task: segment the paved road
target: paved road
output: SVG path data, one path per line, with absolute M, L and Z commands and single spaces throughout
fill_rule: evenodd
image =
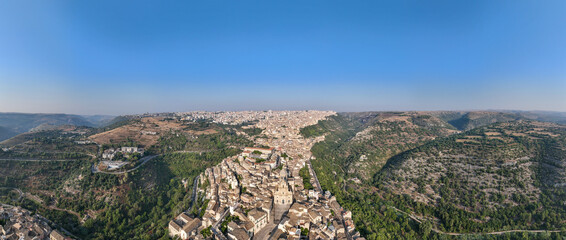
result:
M 313 176 L 314 176 L 315 182 L 316 188 L 317 186 L 318 191 L 322 193 L 322 189 L 318 179 L 316 173 L 313 168 L 310 160 L 311 159 L 307 160 L 307 163 L 309 167 L 309 171 L 312 177 Z
M 277 225 L 272 229 L 272 230 L 269 235 L 269 238 L 266 239 L 274 239 L 275 235 L 276 234 L 278 229 L 278 225 L 280 224 L 283 217 L 283 216 L 287 215 L 289 209 L 291 205 L 282 205 L 284 206 L 279 205 L 275 205 L 272 212 L 273 216 L 272 222 Z
M 353 239 L 352 238 L 350 235 L 350 234 L 347 229 L 345 222 L 341 214 L 341 212 L 339 208 L 338 207 L 339 205 L 336 201 L 336 204 L 330 204 L 332 208 L 333 208 L 336 215 L 341 221 L 344 227 L 345 231 L 346 238 L 349 240 Z M 311 176 L 314 176 L 316 186 L 319 191 L 322 192 L 321 186 L 314 170 L 309 159 L 307 162 L 309 169 L 310 174 L 311 172 Z
M 185 150 L 181 150 L 179 151 L 175 151 L 172 153 L 203 153 L 212 152 L 212 150 L 204 150 L 200 151 L 192 150 L 194 151 Z
M 94 164 L 93 163 L 91 171 L 94 173 L 112 174 L 117 175 L 126 173 L 134 171 L 146 163 L 150 160 L 158 156 L 159 155 L 150 155 L 152 156 L 147 156 L 140 159 L 141 163 L 139 165 L 134 168 L 125 171 L 113 172 L 109 172 L 101 171 L 96 168 Z
M 227 239 L 222 232 L 218 229 L 218 225 L 220 225 L 223 220 L 229 212 L 229 209 L 227 209 L 222 215 L 220 219 L 214 224 L 213 225 L 211 229 L 216 237 L 222 240 L 227 240 Z
M 81 222 L 82 218 L 80 214 L 74 211 L 66 209 L 59 208 L 54 205 L 50 205 L 46 207 L 53 210 L 64 211 L 68 213 L 76 216 Z
M 192 199 L 190 209 L 189 207 L 189 212 L 191 212 L 194 206 L 195 201 L 196 199 L 197 185 L 198 185 L 197 183 L 200 177 L 200 175 L 199 175 L 194 179 L 193 186 L 192 194 L 191 199 Z
M 230 208 L 228 208 L 221 216 L 219 220 L 214 224 L 212 225 L 211 229 L 215 236 L 216 235 L 219 239 L 223 240 L 227 240 L 227 239 L 224 235 L 218 228 L 218 227 L 223 221 L 223 220 L 230 211 Z M 238 207 L 240 203 L 238 202 L 233 205 L 233 209 L 239 208 Z
M 433 227 L 432 229 L 435 233 L 454 236 L 471 235 L 499 235 L 507 233 L 521 232 L 534 233 L 542 233 L 549 232 L 547 233 L 560 232 L 566 232 L 566 231 L 556 230 L 512 230 L 500 231 L 492 232 L 480 233 L 482 232 L 474 233 L 462 233 L 444 232 Z M 412 219 L 420 224 L 422 221 L 417 217 L 413 215 L 398 209 L 396 207 L 390 206 L 388 206 L 394 210 L 404 214 L 408 216 Z
M 212 227 L 211 229 L 214 235 L 219 239 L 224 240 L 228 240 L 223 234 L 223 233 L 216 228 Z
M 273 232 L 276 232 L 273 230 L 276 230 L 278 225 L 272 222 L 268 223 L 259 231 L 253 236 L 252 240 L 262 240 L 271 239 L 271 236 Z
M 31 162 L 46 162 L 53 161 L 51 162 L 57 161 L 55 162 L 72 161 L 80 161 L 76 159 L 0 159 L 0 161 L 14 161 Z
M 16 190 L 19 194 L 20 195 L 18 199 L 16 200 L 19 201 L 24 197 L 24 193 L 21 189 L 17 188 L 9 187 L 0 187 L 0 189 L 9 189 Z

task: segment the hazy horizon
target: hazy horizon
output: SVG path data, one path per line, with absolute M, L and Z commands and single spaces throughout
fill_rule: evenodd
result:
M 331 110 L 339 112 L 378 111 L 496 109 L 556 111 L 566 113 L 566 1 L 546 1 L 542 4 L 528 1 L 487 1 L 465 2 L 436 1 L 384 2 L 293 1 L 284 3 L 243 1 L 227 3 L 219 2 L 151 2 L 141 1 L 131 4 L 108 1 L 86 2 L 17 2 L 0 2 L 0 112 L 59 113 L 87 115 L 118 115 L 157 112 L 264 110 Z
M 167 112 L 143 112 L 135 113 L 113 114 L 86 114 L 63 112 L 0 112 L 6 114 L 62 114 L 84 116 L 108 116 L 113 117 L 129 115 L 156 114 L 154 113 L 172 113 L 195 112 L 224 112 L 257 111 L 333 111 L 338 113 L 357 112 L 444 112 L 442 111 L 451 112 L 483 112 L 481 111 L 490 112 L 532 112 L 553 113 L 566 114 L 566 111 L 538 110 L 534 109 L 530 110 L 502 109 L 453 109 L 449 110 L 445 109 L 418 110 L 404 109 L 398 110 L 393 109 L 389 110 L 372 110 L 350 111 L 338 111 L 331 109 L 258 109 L 222 110 L 204 110 L 200 109 L 200 110 L 173 111 Z

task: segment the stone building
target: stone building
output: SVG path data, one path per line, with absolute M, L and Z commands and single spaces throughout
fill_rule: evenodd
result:
M 282 180 L 278 183 L 276 190 L 274 194 L 274 204 L 277 205 L 288 205 L 292 204 L 293 200 L 293 193 L 286 181 Z
M 169 233 L 170 237 L 178 236 L 182 239 L 188 239 L 198 234 L 197 230 L 202 224 L 201 220 L 197 218 L 194 219 L 189 217 L 186 213 L 182 212 L 177 218 L 170 221 L 169 224 Z

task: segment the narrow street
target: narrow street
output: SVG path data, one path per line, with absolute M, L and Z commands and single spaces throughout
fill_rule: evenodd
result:
M 337 207 L 340 205 L 336 202 L 333 202 L 336 204 L 331 204 L 331 206 L 333 209 L 336 215 L 341 221 L 344 227 L 345 231 L 346 238 L 349 240 L 352 240 L 352 238 L 347 230 L 347 227 L 343 218 L 341 214 L 341 209 Z M 314 177 L 315 183 L 318 190 L 322 193 L 322 189 L 319 181 L 313 168 L 312 167 L 310 159 L 306 161 L 309 168 L 309 171 L 311 175 L 311 177 Z

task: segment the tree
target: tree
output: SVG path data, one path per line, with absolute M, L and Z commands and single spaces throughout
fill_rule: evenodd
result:
M 301 235 L 304 236 L 308 236 L 309 232 L 309 229 L 301 227 L 300 230 L 301 228 Z
M 206 238 L 211 237 L 209 236 L 213 236 L 212 235 L 211 227 L 213 226 L 210 226 L 202 230 L 201 231 L 200 233 Z
M 429 221 L 424 221 L 419 225 L 419 229 L 424 238 L 428 237 L 429 236 L 432 229 L 432 223 Z

